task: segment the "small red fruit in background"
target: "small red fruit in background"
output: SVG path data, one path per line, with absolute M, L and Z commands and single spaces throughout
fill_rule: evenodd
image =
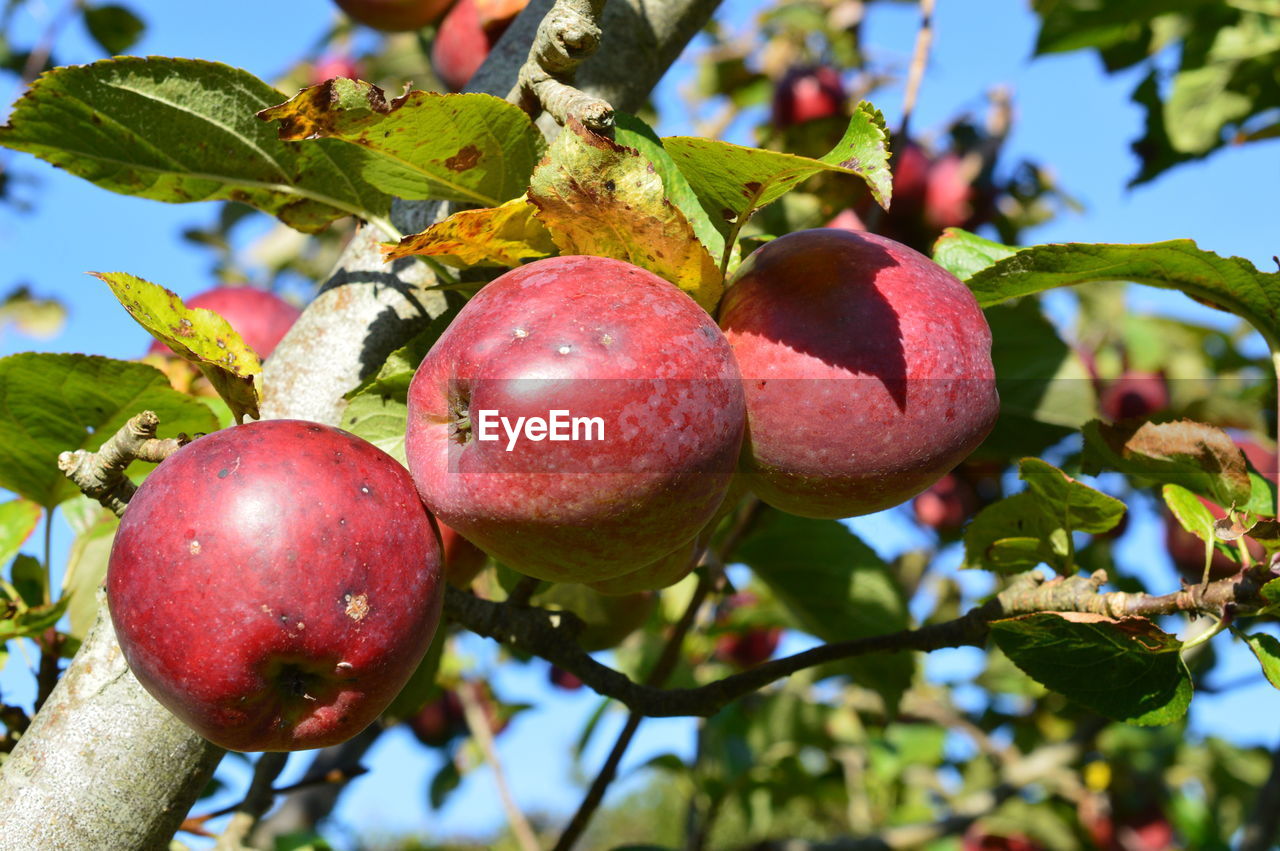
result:
M 482 681 L 463 681 L 452 689 L 447 689 L 435 699 L 429 702 L 415 715 L 406 721 L 414 735 L 423 743 L 431 747 L 443 747 L 456 738 L 467 734 L 469 729 L 461 696 L 458 692 L 462 689 L 467 689 L 482 711 L 492 734 L 496 736 L 505 730 L 510 722 L 503 715 L 488 684 Z
M 363 71 L 359 63 L 349 56 L 335 54 L 322 57 L 311 68 L 310 79 L 312 85 L 318 85 L 335 78 L 361 79 Z
M 549 682 L 554 686 L 561 689 L 569 691 L 574 691 L 580 689 L 584 684 L 582 680 L 574 673 L 552 665 L 549 671 Z
M 722 635 L 717 639 L 715 654 L 720 660 L 742 669 L 752 668 L 772 658 L 780 642 L 782 631 L 779 627 L 750 627 L 739 633 Z
M 1113 421 L 1148 418 L 1169 406 L 1170 400 L 1168 387 L 1164 377 L 1158 374 L 1138 371 L 1128 371 L 1104 385 L 1099 396 L 1099 409 L 1104 418 Z
M 198 439 L 162 462 L 140 486 L 124 514 L 112 548 L 105 587 L 119 643 L 135 677 L 158 701 L 215 745 L 239 751 L 283 751 L 315 748 L 345 742 L 377 718 L 412 675 L 436 631 L 442 600 L 440 549 L 431 520 L 402 465 L 371 444 L 339 429 L 302 421 L 269 420 L 228 428 Z
M 443 18 L 431 49 L 431 65 L 437 75 L 449 90 L 455 92 L 462 90 L 483 63 L 493 46 L 526 4 L 527 0 L 459 0 Z
M 979 508 L 978 494 L 971 483 L 950 472 L 916 497 L 913 502 L 913 508 L 917 522 L 941 533 L 952 533 L 960 530 L 964 524 Z
M 301 310 L 273 293 L 251 286 L 225 286 L 209 290 L 185 300 L 185 307 L 212 310 L 227 320 L 240 336 L 263 360 L 267 358 L 301 314 Z M 147 354 L 169 355 L 172 351 L 158 340 L 153 340 Z
M 803 517 L 837 518 L 866 514 L 900 504 L 930 486 L 969 455 L 991 430 L 999 411 L 988 325 L 970 289 L 937 264 L 903 244 L 874 234 L 823 228 L 792 233 L 769 242 L 742 262 L 721 306 L 721 324 L 737 358 L 747 395 L 748 431 L 741 464 L 749 486 L 765 503 Z
M 847 97 L 843 83 L 838 72 L 832 66 L 797 66 L 788 71 L 775 87 L 772 103 L 772 120 L 775 127 L 784 128 L 805 122 L 843 114 L 845 110 Z
M 354 21 L 381 30 L 394 32 L 420 29 L 439 20 L 448 8 L 451 0 L 335 0 L 336 4 Z

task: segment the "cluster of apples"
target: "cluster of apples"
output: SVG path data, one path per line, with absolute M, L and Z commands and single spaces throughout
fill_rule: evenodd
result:
M 467 303 L 420 364 L 408 390 L 407 469 L 373 445 L 336 428 L 288 419 L 250 423 L 199 438 L 170 457 L 143 483 L 121 522 L 110 560 L 106 591 L 122 649 L 140 683 L 212 742 L 237 750 L 290 750 L 334 744 L 375 720 L 413 672 L 437 629 L 446 567 L 441 529 L 528 576 L 630 593 L 672 584 L 689 571 L 708 529 L 748 489 L 778 509 L 810 517 L 841 518 L 877 511 L 910 499 L 960 462 L 988 433 L 998 412 L 988 326 L 969 289 L 930 260 L 884 236 L 820 228 L 779 237 L 745 260 L 733 278 L 716 320 L 682 290 L 640 267 L 598 256 L 565 256 L 536 261 L 496 278 Z
M 438 26 L 431 50 L 431 63 L 438 77 L 452 91 L 460 91 L 479 68 L 495 43 L 526 4 L 528 0 L 334 0 L 353 21 L 387 32 L 415 31 L 430 26 Z

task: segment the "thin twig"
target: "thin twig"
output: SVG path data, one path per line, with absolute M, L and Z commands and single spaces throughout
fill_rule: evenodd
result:
M 933 36 L 933 16 L 934 0 L 920 0 L 921 22 L 918 30 L 904 95 L 902 118 L 899 127 L 897 138 L 906 141 L 910 119 L 914 111 L 921 83 L 927 64 Z
M 495 746 L 493 730 L 490 725 L 484 709 L 476 698 L 474 684 L 464 682 L 455 692 L 460 700 L 467 725 L 485 760 L 489 764 L 505 815 L 516 840 L 523 851 L 540 851 L 540 847 L 535 833 L 512 796 L 503 767 Z
M 552 851 L 569 851 L 581 836 L 602 800 L 607 789 L 614 779 L 619 765 L 645 715 L 632 710 L 609 755 L 571 820 L 559 838 Z M 720 575 L 709 571 L 703 574 L 681 618 L 668 637 L 659 660 L 646 679 L 646 686 L 651 688 L 659 686 L 669 677 L 676 664 L 685 637 L 696 619 L 698 613 Z
M 659 717 L 692 716 L 710 717 L 731 702 L 798 671 L 844 659 L 874 654 L 985 645 L 992 620 L 1042 612 L 1083 612 L 1115 619 L 1182 613 L 1214 614 L 1234 605 L 1242 614 L 1268 606 L 1258 593 L 1270 574 L 1258 568 L 1238 577 L 1190 587 L 1163 596 L 1099 591 L 1106 575 L 1061 577 L 1048 581 L 1037 571 L 1025 574 L 998 595 L 959 618 L 914 629 L 824 645 L 774 661 L 696 688 L 663 689 L 636 683 L 623 674 L 594 660 L 575 641 L 582 622 L 568 614 L 531 607 L 509 607 L 449 588 L 446 592 L 446 616 L 473 632 L 537 655 L 577 676 L 598 694 L 618 700 L 638 714 Z
M 245 843 L 254 827 L 274 802 L 276 794 L 273 784 L 287 762 L 288 754 L 283 752 L 269 752 L 261 754 L 256 763 L 253 778 L 248 792 L 215 845 L 215 851 L 239 851 L 245 847 Z
M 161 440 L 156 438 L 160 418 L 152 411 L 143 411 L 133 417 L 95 452 L 80 450 L 62 452 L 58 458 L 58 468 L 88 496 L 96 500 L 119 516 L 123 515 L 126 505 L 137 488 L 125 475 L 125 470 L 135 459 L 158 464 L 190 441 L 186 435 Z

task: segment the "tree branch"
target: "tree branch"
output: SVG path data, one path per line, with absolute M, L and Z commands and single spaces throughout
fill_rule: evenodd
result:
M 556 0 L 555 4 L 542 20 L 527 60 L 520 70 L 517 86 L 509 97 L 535 117 L 544 109 L 562 127 L 573 117 L 592 130 L 604 131 L 613 125 L 613 110 L 607 101 L 583 92 L 573 86 L 576 69 L 599 47 L 602 34 L 598 21 L 604 8 L 604 0 Z
M 466 723 L 485 760 L 490 766 L 506 818 L 519 847 L 524 851 L 540 851 L 537 836 L 512 796 L 501 761 L 495 746 L 493 729 L 489 722 L 484 709 L 476 698 L 476 686 L 469 682 L 462 682 L 456 692 L 463 709 Z
M 572 673 L 601 695 L 618 700 L 639 715 L 658 717 L 693 716 L 709 717 L 731 702 L 801 670 L 867 654 L 921 651 L 986 644 L 990 622 L 1017 615 L 1044 612 L 1088 612 L 1116 618 L 1182 613 L 1217 614 L 1230 605 L 1246 611 L 1266 605 L 1258 593 L 1263 582 L 1249 574 L 1159 596 L 1118 592 L 1100 593 L 1105 573 L 1047 580 L 1037 571 L 1023 575 L 987 603 L 956 619 L 915 629 L 823 645 L 782 659 L 778 659 L 700 687 L 666 690 L 636 683 L 623 674 L 594 660 L 575 643 L 581 623 L 561 612 L 490 602 L 452 588 L 447 589 L 444 614 L 475 633 L 539 656 Z
M 274 803 L 276 794 L 273 784 L 287 762 L 288 754 L 283 752 L 268 752 L 260 755 L 256 763 L 252 781 L 244 799 L 235 809 L 233 817 L 215 845 L 215 851 L 240 851 L 246 847 L 245 842 L 261 818 Z
M 89 452 L 83 449 L 61 453 L 58 458 L 59 469 L 89 497 L 95 499 L 118 516 L 122 516 L 126 505 L 137 487 L 125 475 L 125 470 L 135 459 L 158 464 L 191 440 L 185 435 L 162 440 L 155 438 L 160 420 L 154 412 L 144 411 L 134 416 L 95 452 Z

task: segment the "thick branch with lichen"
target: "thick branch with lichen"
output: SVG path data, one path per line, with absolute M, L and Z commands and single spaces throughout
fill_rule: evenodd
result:
M 1257 609 L 1267 605 L 1259 594 L 1264 578 L 1247 574 L 1161 596 L 1100 591 L 1106 575 L 1079 576 L 1046 580 L 1037 571 L 1019 577 L 1005 590 L 981 606 L 956 619 L 911 630 L 823 645 L 696 688 L 666 690 L 640 684 L 596 661 L 576 644 L 576 636 L 582 624 L 570 614 L 486 601 L 452 588 L 447 591 L 444 614 L 474 632 L 543 658 L 572 673 L 597 692 L 625 704 L 631 711 L 648 716 L 711 716 L 731 702 L 801 670 L 863 655 L 984 645 L 993 621 L 1018 615 L 1045 612 L 1085 612 L 1116 618 L 1180 613 L 1221 615 L 1224 611 Z

